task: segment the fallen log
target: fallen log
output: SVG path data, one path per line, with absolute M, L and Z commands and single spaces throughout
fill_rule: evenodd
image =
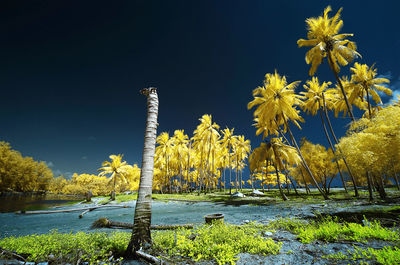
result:
M 115 228 L 132 229 L 134 224 L 130 223 L 113 221 L 106 218 L 99 218 L 98 220 L 94 221 L 91 227 L 92 228 Z M 150 229 L 153 230 L 171 230 L 179 228 L 190 229 L 191 229 L 195 226 L 192 224 L 184 224 L 178 225 L 180 224 L 176 224 L 174 225 L 151 225 Z
M 29 211 L 24 211 L 24 210 L 16 212 L 18 214 L 43 214 L 60 213 L 69 212 L 80 211 L 85 210 L 85 211 L 89 210 L 90 211 L 100 208 L 108 207 L 123 208 L 131 208 L 131 206 L 121 205 L 99 205 L 101 206 L 97 206 L 85 208 L 63 209 L 65 210 L 47 210 Z

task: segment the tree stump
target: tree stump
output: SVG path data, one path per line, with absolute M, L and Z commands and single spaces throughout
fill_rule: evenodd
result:
M 207 215 L 203 218 L 205 218 L 205 223 L 208 224 L 216 223 L 216 222 L 220 223 L 224 223 L 224 215 L 221 213 L 217 213 L 215 214 L 211 214 Z

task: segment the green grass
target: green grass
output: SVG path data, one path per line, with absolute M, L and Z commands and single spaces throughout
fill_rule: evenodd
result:
M 240 227 L 221 223 L 215 223 L 211 225 L 202 225 L 190 230 L 162 231 L 153 232 L 154 254 L 161 255 L 166 259 L 173 260 L 180 257 L 185 259 L 202 260 L 213 260 L 220 264 L 235 264 L 237 254 L 244 252 L 265 255 L 278 253 L 281 247 L 281 243 L 276 243 L 271 239 L 262 238 L 260 231 L 263 227 L 251 224 Z M 0 247 L 20 254 L 30 261 L 39 262 L 48 261 L 50 255 L 54 256 L 54 264 L 69 263 L 76 264 L 78 260 L 85 261 L 95 265 L 100 261 L 107 261 L 111 256 L 118 257 L 122 255 L 129 241 L 130 233 L 126 232 L 102 233 L 98 232 L 90 233 L 79 232 L 75 234 L 65 234 L 54 231 L 49 234 L 5 238 L 0 240 Z
M 370 222 L 366 226 L 355 223 L 339 223 L 337 218 L 333 218 L 329 216 L 317 221 L 313 221 L 309 223 L 301 220 L 287 218 L 276 220 L 270 223 L 271 228 L 286 230 L 291 232 L 297 235 L 299 240 L 303 243 L 310 243 L 317 240 L 328 242 L 352 241 L 357 242 L 366 242 L 371 239 L 395 242 L 400 242 L 400 236 L 397 231 L 387 228 L 381 226 L 378 221 Z
M 278 201 L 284 202 L 283 201 L 278 189 L 271 189 L 269 190 L 265 189 L 264 196 L 258 197 L 251 196 L 252 189 L 244 189 L 240 191 L 247 196 L 244 198 L 233 198 L 228 194 L 229 190 L 228 189 L 224 191 L 214 190 L 211 192 L 206 194 L 202 192 L 199 196 L 197 192 L 176 194 L 161 194 L 153 193 L 151 197 L 155 200 L 176 200 L 191 201 L 195 202 L 198 201 L 221 202 L 229 204 L 246 204 L 263 205 Z M 321 195 L 317 190 L 313 190 L 310 194 L 301 193 L 297 196 L 293 190 L 293 188 L 288 195 L 285 188 L 284 192 L 290 200 L 283 203 L 290 204 L 294 202 L 311 204 L 314 203 L 324 203 L 325 201 Z M 353 190 L 347 193 L 343 190 L 333 190 L 329 196 L 333 201 L 351 201 L 355 200 Z M 120 203 L 137 199 L 137 193 L 127 195 L 123 194 L 116 194 L 116 202 Z M 368 200 L 368 191 L 360 190 L 360 199 Z M 99 196 L 95 198 L 104 198 L 98 203 L 103 203 L 109 201 L 109 196 Z M 400 197 L 400 192 L 394 189 L 390 189 L 394 191 L 389 195 Z M 232 189 L 232 193 L 237 190 Z M 378 199 L 378 195 L 374 197 Z
M 54 231 L 49 234 L 37 235 L 32 235 L 20 237 L 13 237 L 5 238 L 0 240 L 0 247 L 17 253 L 25 257 L 28 261 L 41 262 L 49 260 L 49 256 L 54 255 L 54 264 L 69 263 L 76 264 L 79 259 L 89 262 L 91 264 L 97 263 L 97 261 L 107 261 L 112 254 L 117 255 L 121 255 L 126 247 L 130 234 L 125 232 L 116 232 L 111 234 L 103 233 L 89 233 L 79 232 L 75 234 L 70 233 L 68 234 L 59 233 Z
M 376 249 L 370 248 L 364 249 L 357 247 L 355 247 L 354 251 L 350 252 L 349 250 L 347 254 L 340 252 L 336 254 L 331 254 L 323 257 L 323 258 L 337 260 L 350 260 L 359 264 L 370 264 L 365 261 L 371 261 L 378 264 L 387 265 L 400 264 L 400 248 L 388 246 L 381 249 Z
M 166 250 L 169 256 L 179 256 L 188 257 L 196 261 L 201 260 L 214 260 L 219 264 L 235 264 L 238 253 L 246 253 L 266 255 L 273 254 L 278 254 L 281 247 L 282 243 L 276 243 L 271 239 L 263 238 L 260 233 L 261 227 L 251 224 L 240 227 L 221 223 L 215 223 L 211 226 L 207 225 L 200 226 L 193 230 L 178 230 L 175 238 L 175 231 L 161 231 L 154 233 L 153 237 L 159 249 Z

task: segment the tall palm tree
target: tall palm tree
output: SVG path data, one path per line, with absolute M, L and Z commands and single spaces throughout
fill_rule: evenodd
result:
M 267 128 L 270 126 L 274 126 L 274 131 L 279 131 L 282 135 L 287 131 L 293 144 L 298 152 L 302 161 L 302 163 L 313 181 L 313 183 L 326 200 L 328 197 L 325 193 L 319 186 L 301 153 L 301 151 L 297 143 L 289 126 L 289 121 L 290 121 L 300 128 L 298 121 L 303 121 L 296 106 L 302 105 L 300 96 L 295 94 L 294 90 L 301 81 L 298 81 L 288 84 L 285 76 L 280 76 L 276 70 L 274 74 L 266 74 L 264 85 L 253 90 L 253 94 L 254 100 L 248 103 L 248 109 L 258 106 L 253 113 L 257 123 L 261 124 L 260 128 Z
M 356 43 L 345 39 L 354 34 L 338 34 L 343 25 L 343 20 L 340 19 L 341 7 L 334 17 L 329 18 L 328 13 L 332 10 L 329 5 L 324 11 L 323 15 L 316 18 L 308 18 L 306 21 L 308 31 L 307 36 L 307 40 L 303 39 L 299 39 L 297 43 L 299 47 L 308 46 L 313 46 L 306 54 L 305 59 L 307 64 L 311 64 L 311 67 L 309 71 L 310 76 L 314 75 L 318 67 L 322 63 L 323 58 L 327 57 L 329 65 L 335 76 L 345 100 L 348 112 L 352 120 L 354 121 L 354 116 L 349 102 L 343 86 L 338 76 L 340 69 L 339 65 L 344 66 L 351 62 L 356 57 L 361 55 L 356 50 Z
M 376 78 L 377 73 L 377 69 L 373 66 L 369 67 L 365 64 L 360 64 L 356 62 L 353 67 L 350 68 L 351 72 L 353 73 L 351 77 L 351 86 L 352 88 L 350 97 L 349 98 L 349 102 L 356 98 L 361 98 L 362 102 L 366 96 L 368 106 L 369 118 L 371 118 L 372 114 L 370 99 L 370 94 L 377 105 L 382 103 L 381 99 L 377 91 L 381 91 L 387 95 L 391 95 L 392 93 L 391 89 L 382 84 L 391 82 L 385 78 Z
M 165 132 L 163 132 L 156 138 L 156 142 L 158 145 L 155 150 L 157 159 L 162 159 L 165 161 L 160 161 L 160 165 L 164 165 L 164 182 L 162 187 L 161 192 L 169 187 L 169 191 L 171 191 L 171 187 L 169 179 L 169 171 L 170 157 L 172 153 L 173 138 L 170 138 L 169 133 Z
M 125 254 L 129 258 L 136 256 L 136 251 L 143 247 L 143 249 L 147 249 L 152 243 L 150 230 L 151 222 L 151 212 L 152 190 L 153 179 L 154 161 L 155 147 L 158 123 L 157 122 L 159 101 L 156 88 L 151 87 L 141 90 L 141 93 L 147 97 L 147 116 L 143 150 L 141 172 L 140 179 L 137 202 L 136 203 L 133 228 L 131 238 Z
M 303 102 L 302 109 L 308 113 L 314 116 L 318 110 L 325 134 L 325 135 L 331 148 L 338 171 L 341 178 L 342 183 L 345 190 L 347 192 L 346 184 L 337 159 L 335 149 L 333 145 L 327 130 L 323 114 L 323 110 L 324 106 L 323 103 L 323 99 L 327 97 L 324 95 L 326 90 L 331 83 L 332 82 L 324 82 L 320 85 L 319 81 L 317 77 L 312 77 L 312 80 L 308 80 L 303 86 L 306 91 L 300 93 L 303 97 L 304 101 Z M 328 93 L 328 97 L 330 96 Z
M 231 150 L 232 148 L 235 144 L 237 140 L 237 136 L 236 136 L 233 134 L 234 130 L 234 128 L 231 129 L 227 128 L 222 131 L 223 135 L 222 140 L 221 138 L 222 144 L 222 146 L 226 148 L 228 157 L 229 175 L 229 194 L 231 194 L 232 184 L 231 186 L 232 178 L 232 171 L 231 154 Z
M 183 168 L 182 161 L 183 156 L 187 151 L 188 147 L 187 146 L 189 137 L 184 132 L 184 130 L 175 130 L 174 133 L 173 138 L 175 155 L 176 154 L 178 158 L 178 172 L 181 189 L 180 191 L 183 191 L 183 180 L 182 175 L 183 177 L 182 170 L 182 166 Z
M 233 146 L 233 151 L 235 158 L 236 164 L 235 169 L 236 167 L 236 178 L 235 187 L 237 191 L 238 187 L 238 185 L 237 187 L 239 180 L 241 184 L 241 180 L 238 179 L 238 173 L 240 166 L 240 162 L 247 158 L 247 157 L 250 152 L 251 148 L 250 144 L 250 140 L 245 140 L 244 135 L 239 135 Z
M 105 161 L 102 163 L 102 167 L 98 169 L 98 171 L 102 171 L 98 174 L 98 176 L 102 176 L 111 174 L 110 177 L 110 183 L 112 180 L 113 184 L 113 191 L 111 197 L 112 200 L 115 200 L 115 189 L 117 180 L 119 177 L 122 181 L 126 182 L 125 176 L 128 174 L 128 171 L 131 166 L 126 163 L 126 161 L 121 162 L 123 161 L 122 160 L 123 155 L 119 154 L 120 155 L 110 155 L 111 162 L 109 161 Z

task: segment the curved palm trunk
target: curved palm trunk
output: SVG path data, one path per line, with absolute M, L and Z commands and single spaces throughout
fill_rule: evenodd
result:
M 346 193 L 348 192 L 347 189 L 342 172 L 340 168 L 339 163 L 336 156 L 335 149 L 329 136 L 325 123 L 324 118 L 323 120 L 322 108 L 319 102 L 320 107 L 319 108 L 319 112 L 325 135 L 331 148 L 338 171 L 341 178 L 342 183 L 345 191 Z
M 297 150 L 302 161 L 302 163 L 306 170 L 310 176 L 313 182 L 313 183 L 324 198 L 326 200 L 330 199 L 329 198 L 327 194 L 321 189 L 314 177 L 304 158 L 298 145 L 292 133 L 285 117 L 283 117 L 284 121 L 286 125 L 287 130 L 289 133 L 291 139 L 295 146 L 296 150 Z
M 344 98 L 348 111 L 350 118 L 351 116 L 352 121 L 355 121 L 354 116 L 352 112 L 351 107 L 348 101 L 347 95 L 346 94 L 342 83 L 338 75 L 338 74 L 334 68 L 333 63 L 332 55 L 330 50 L 328 48 L 327 52 L 328 56 L 328 62 L 331 69 L 334 74 L 336 79 L 338 83 Z
M 279 171 L 276 165 L 276 163 L 273 163 L 276 173 L 278 186 L 280 194 L 281 195 L 283 200 L 285 201 L 288 200 L 288 199 L 284 193 L 281 186 L 279 175 Z
M 324 93 L 323 96 L 324 112 L 326 120 L 327 120 L 328 126 L 335 142 L 337 145 L 338 143 L 338 141 L 336 136 L 333 130 L 332 124 L 331 124 L 327 110 Z M 359 196 L 358 190 L 354 175 L 353 174 L 344 156 L 342 156 L 343 162 L 344 162 L 352 181 L 356 198 L 360 197 Z M 339 152 L 342 153 L 340 149 L 339 148 Z
M 158 105 L 159 105 L 156 88 L 149 87 L 142 90 L 141 93 L 147 97 L 147 117 L 142 158 L 142 162 L 138 196 L 135 209 L 133 229 L 130 241 L 126 250 L 125 256 L 129 258 L 136 256 L 136 251 L 143 247 L 145 249 L 152 245 L 150 229 L 151 223 L 151 211 L 152 191 L 155 147 L 157 130 Z

